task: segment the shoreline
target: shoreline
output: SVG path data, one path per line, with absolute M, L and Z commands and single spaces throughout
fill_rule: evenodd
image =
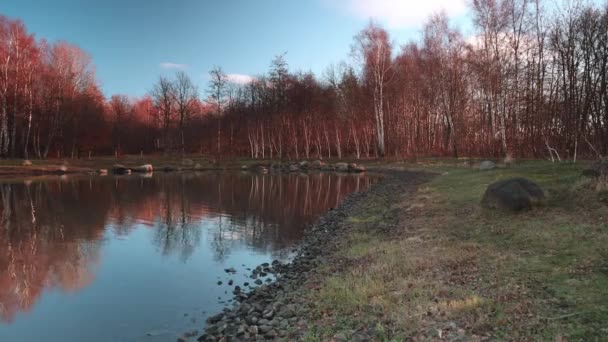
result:
M 76 175 L 120 175 L 142 173 L 166 173 L 200 171 L 239 171 L 257 173 L 279 172 L 288 173 L 307 172 L 312 171 L 321 172 L 360 173 L 367 171 L 364 165 L 356 164 L 349 160 L 343 161 L 339 160 L 326 163 L 319 160 L 315 161 L 250 160 L 230 159 L 220 163 L 216 163 L 206 158 L 157 157 L 128 157 L 121 159 L 106 158 L 66 160 L 61 161 L 53 160 L 43 160 L 27 161 L 30 165 L 25 165 L 26 160 L 5 160 L 0 162 L 0 181 L 17 179 L 25 177 Z M 344 169 L 340 169 L 339 164 L 343 165 Z M 145 166 L 146 170 L 142 171 Z
M 304 237 L 298 246 L 296 255 L 290 263 L 280 264 L 275 261 L 271 264 L 262 264 L 253 270 L 253 274 L 264 272 L 275 275 L 276 279 L 272 283 L 262 285 L 248 292 L 242 292 L 238 286 L 234 293 L 234 306 L 208 318 L 204 334 L 199 337 L 197 341 L 231 341 L 270 340 L 289 341 L 303 339 L 308 332 L 308 323 L 313 317 L 311 303 L 304 299 L 303 292 L 311 289 L 307 287 L 307 280 L 317 277 L 317 269 L 328 266 L 339 267 L 335 262 L 333 255 L 350 231 L 349 218 L 357 213 L 359 206 L 381 198 L 385 199 L 390 203 L 397 197 L 404 195 L 412 195 L 419 186 L 432 178 L 432 174 L 425 172 L 378 169 L 372 172 L 382 175 L 383 179 L 364 192 L 354 193 L 346 197 L 338 207 L 329 211 L 308 228 Z M 360 341 L 365 341 L 374 336 L 374 332 L 364 329 L 356 333 Z M 381 225 L 373 228 L 386 233 L 392 226 Z M 392 217 L 384 220 L 397 225 L 398 218 Z

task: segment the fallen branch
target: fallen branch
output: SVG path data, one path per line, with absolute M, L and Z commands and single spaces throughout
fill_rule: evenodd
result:
M 589 146 L 597 155 L 599 159 L 603 159 L 603 157 L 591 143 L 587 138 L 586 134 L 583 134 L 583 136 L 585 140 Z
M 556 162 L 555 161 L 553 154 L 554 152 L 557 157 L 559 162 L 561 162 L 561 158 L 559 154 L 556 149 L 553 148 L 549 146 L 548 142 L 546 139 L 545 144 L 550 154 L 551 160 L 552 162 Z

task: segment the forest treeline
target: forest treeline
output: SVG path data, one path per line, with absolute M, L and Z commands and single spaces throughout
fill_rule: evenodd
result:
M 217 66 L 209 74 L 209 83 L 200 90 L 185 73 L 179 72 L 173 77 L 161 77 L 144 98 L 135 99 L 120 94 L 105 100 L 95 78 L 94 68 L 87 54 L 77 47 L 65 42 L 50 43 L 36 40 L 20 21 L 0 16 L 0 154 L 4 157 L 86 157 L 90 155 L 137 153 L 201 153 L 220 156 L 247 156 L 253 158 L 306 158 L 399 156 L 472 156 L 560 158 L 595 157 L 608 155 L 608 2 L 601 4 L 583 1 L 567 1 L 563 6 L 540 0 L 472 0 L 470 6 L 476 35 L 465 38 L 443 13 L 430 16 L 416 40 L 400 46 L 393 42 L 385 29 L 372 22 L 353 38 L 351 62 L 332 65 L 321 76 L 289 70 L 285 54 L 277 56 L 271 63 L 268 72 L 245 84 L 237 84 Z

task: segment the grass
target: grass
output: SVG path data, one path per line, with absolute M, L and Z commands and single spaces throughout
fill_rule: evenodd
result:
M 404 198 L 399 194 L 387 194 L 386 202 L 362 203 L 357 213 L 345 222 L 353 228 L 334 257 L 336 262 L 345 265 L 341 270 L 320 271 L 318 290 L 308 292 L 320 318 L 318 324 L 326 328 L 314 330 L 322 341 L 340 332 L 351 334 L 362 328 L 377 332 L 380 325 L 386 338 L 426 340 L 445 338 L 516 340 L 603 340 L 608 332 L 608 206 L 601 201 L 605 185 L 600 182 L 591 182 L 580 177 L 581 165 L 524 162 L 516 166 L 489 172 L 480 172 L 475 169 L 448 165 L 415 166 L 437 172 L 439 176 L 418 190 L 413 198 Z M 497 180 L 522 175 L 536 182 L 548 192 L 549 199 L 543 207 L 519 214 L 480 210 L 479 202 L 488 184 Z M 373 228 L 384 223 L 389 215 L 400 215 L 399 225 L 390 234 L 378 233 Z

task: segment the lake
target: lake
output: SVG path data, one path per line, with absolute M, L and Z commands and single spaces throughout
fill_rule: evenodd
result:
M 251 282 L 247 269 L 276 259 L 288 260 L 308 224 L 338 204 L 347 194 L 367 189 L 377 178 L 360 174 L 315 173 L 305 174 L 260 174 L 241 172 L 202 172 L 123 176 L 95 176 L 57 177 L 0 183 L 0 341 L 173 341 L 184 333 L 196 330 L 201 333 L 206 318 L 230 304 L 233 286 L 228 285 L 230 280 L 243 287 L 245 282 Z M 231 267 L 237 270 L 236 275 L 227 274 L 224 270 Z

